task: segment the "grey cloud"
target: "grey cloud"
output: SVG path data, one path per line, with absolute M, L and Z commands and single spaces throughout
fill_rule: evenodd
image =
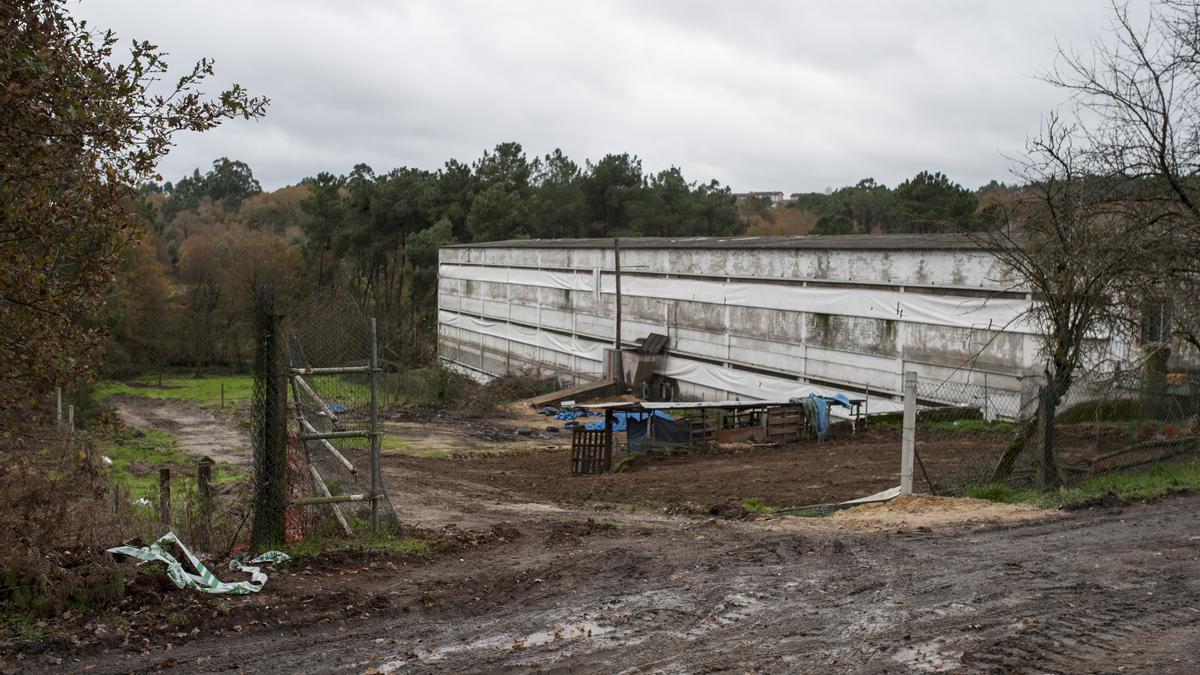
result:
M 1062 94 L 1033 76 L 1052 66 L 1055 41 L 1084 47 L 1107 26 L 1107 2 L 987 2 L 647 2 L 252 2 L 87 0 L 71 7 L 98 27 L 112 27 L 121 37 L 150 39 L 171 52 L 179 69 L 203 55 L 215 58 L 219 85 L 236 81 L 273 99 L 267 118 L 257 122 L 235 121 L 207 134 L 183 137 L 159 170 L 172 179 L 223 155 L 247 161 L 268 189 L 323 171 L 345 172 L 361 161 L 381 170 L 404 165 L 435 169 L 451 156 L 468 162 L 498 142 L 516 140 L 536 156 L 560 147 L 578 162 L 614 151 L 640 155 L 649 171 L 677 165 L 694 181 L 715 178 L 737 189 L 821 190 L 870 176 L 892 185 L 922 169 L 941 170 L 969 187 L 1010 176 L 1008 155 L 1017 154 L 1046 111 L 1062 102 Z

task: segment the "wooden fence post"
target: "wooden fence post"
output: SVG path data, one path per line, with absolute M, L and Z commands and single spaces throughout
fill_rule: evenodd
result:
M 213 475 L 214 461 L 208 457 L 203 457 L 197 463 L 197 490 L 199 501 L 199 522 L 197 542 L 198 548 L 209 549 L 211 542 L 213 499 Z
M 170 528 L 171 524 L 171 502 L 170 469 L 167 467 L 161 467 L 159 473 L 159 492 L 160 514 L 160 522 L 164 525 Z

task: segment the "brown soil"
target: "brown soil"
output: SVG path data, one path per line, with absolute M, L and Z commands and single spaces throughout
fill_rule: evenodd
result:
M 828 520 L 839 525 L 850 524 L 886 529 L 915 527 L 944 526 L 950 524 L 1011 522 L 1051 517 L 1053 512 L 1022 504 L 1006 504 L 967 498 L 938 497 L 927 495 L 909 495 L 882 502 L 865 504 L 833 514 Z
M 1190 672 L 1200 633 L 1200 496 L 1177 496 L 1157 503 L 1046 514 L 961 500 L 916 498 L 856 508 L 831 518 L 753 517 L 735 508 L 716 508 L 739 519 L 696 516 L 688 505 L 722 505 L 756 496 L 777 504 L 837 501 L 895 485 L 898 453 L 893 430 L 871 428 L 853 439 L 662 458 L 622 474 L 571 478 L 565 451 L 503 453 L 442 460 L 392 455 L 385 463 L 384 478 L 397 512 L 435 542 L 427 556 L 327 554 L 280 565 L 261 594 L 235 599 L 178 591 L 158 575 L 141 575 L 125 606 L 85 618 L 69 616 L 35 627 L 46 634 L 36 639 L 8 634 L 0 643 L 0 670 L 18 672 L 67 669 L 101 673 L 157 670 L 293 672 L 498 671 L 609 672 L 906 672 L 911 671 Z M 953 476 L 978 459 L 979 449 L 957 434 L 927 461 L 931 474 Z M 614 508 L 613 503 L 669 506 L 663 509 Z
M 786 531 L 774 527 L 781 519 L 741 521 L 567 509 L 531 512 L 487 529 L 446 528 L 437 535 L 447 541 L 428 556 L 357 556 L 334 554 L 279 565 L 262 594 L 242 598 L 221 598 L 177 591 L 156 574 L 140 577 L 125 608 L 88 619 L 57 620 L 48 639 L 6 648 L 0 667 L 14 672 L 60 669 L 105 673 L 177 668 L 182 671 L 352 671 L 759 672 L 1027 671 L 1070 672 L 1188 672 L 1200 639 L 1200 536 L 1200 498 L 1187 495 L 1148 505 L 1077 512 L 1052 518 L 971 528 L 830 529 L 824 521 L 792 518 Z M 413 501 L 428 498 L 419 488 L 408 494 Z
M 572 504 L 604 503 L 700 510 L 756 498 L 775 506 L 799 506 L 843 501 L 872 494 L 899 484 L 899 431 L 888 427 L 870 427 L 855 434 L 843 434 L 824 443 L 809 442 L 772 446 L 744 446 L 666 455 L 661 453 L 635 461 L 631 470 L 599 475 L 577 476 L 570 475 L 570 452 L 567 448 L 519 453 L 498 451 L 451 459 L 400 458 L 398 466 L 436 480 L 452 478 L 519 495 L 523 499 Z M 927 470 L 936 485 L 963 482 L 978 475 L 994 455 L 992 440 L 948 430 L 925 440 L 926 447 L 936 448 L 925 461 Z

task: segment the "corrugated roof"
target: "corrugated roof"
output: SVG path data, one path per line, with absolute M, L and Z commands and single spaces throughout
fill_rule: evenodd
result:
M 621 249 L 796 249 L 823 250 L 977 250 L 985 247 L 967 234 L 936 234 L 767 236 L 707 237 L 620 237 Z M 613 238 L 587 238 L 583 239 L 542 239 L 512 240 L 455 245 L 446 248 L 491 248 L 546 249 L 560 248 L 581 249 L 595 248 L 612 249 Z

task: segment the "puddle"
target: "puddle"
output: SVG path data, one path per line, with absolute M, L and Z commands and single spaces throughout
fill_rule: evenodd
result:
M 417 654 L 416 658 L 407 656 L 386 662 L 375 667 L 376 672 L 391 673 L 413 665 L 419 665 L 437 662 L 449 656 L 480 650 L 519 651 L 560 642 L 567 644 L 613 633 L 617 628 L 592 621 L 583 620 L 567 622 L 561 627 L 533 632 L 526 635 L 502 634 L 483 637 L 460 644 L 414 648 L 410 654 Z
M 957 669 L 960 665 L 961 652 L 946 653 L 942 651 L 946 645 L 935 642 L 927 642 L 907 647 L 902 647 L 896 650 L 892 657 L 897 662 L 912 670 L 927 672 L 943 672 Z

